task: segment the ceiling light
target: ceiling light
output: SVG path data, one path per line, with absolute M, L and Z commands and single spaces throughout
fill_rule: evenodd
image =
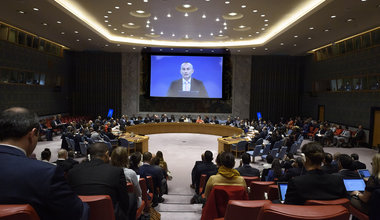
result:
M 219 33 L 223 33 L 222 29 L 221 31 L 220 29 Z
M 141 10 L 136 10 L 136 13 L 141 14 L 145 13 L 145 11 Z
M 132 34 L 129 36 L 133 37 L 135 35 Z
M 18 13 L 20 14 L 24 14 L 25 12 L 21 10 L 19 10 Z
M 360 1 L 365 2 L 367 0 L 362 0 Z
M 47 26 L 47 23 L 42 23 L 42 25 Z
M 239 28 L 245 28 L 247 26 L 241 25 L 240 24 Z
M 233 16 L 236 16 L 238 14 L 236 12 L 232 12 L 227 15 Z
M 137 48 L 134 47 L 131 49 L 135 50 Z
M 108 18 L 107 14 L 106 16 L 105 14 L 104 18 Z
M 297 46 L 297 44 L 292 45 L 295 46 Z
M 186 17 L 188 17 L 188 13 L 187 12 L 183 15 Z
M 149 0 L 144 0 L 145 3 L 149 2 L 147 1 Z
M 254 32 L 257 34 L 261 33 L 257 31 L 258 32 Z
M 217 36 L 222 37 L 223 37 L 223 34 L 220 34 Z
M 248 37 L 252 37 L 251 33 L 249 36 L 248 34 Z
M 212 36 L 215 34 L 211 33 L 209 34 Z
M 229 1 L 225 1 L 225 4 L 229 4 L 231 2 Z
M 328 29 L 323 30 L 326 32 L 327 32 L 330 30 Z
M 63 35 L 66 33 L 64 32 L 59 33 Z
M 214 50 L 211 50 L 212 53 L 214 53 Z
M 163 35 L 164 34 L 161 30 L 160 34 Z
M 34 11 L 39 11 L 39 9 L 37 8 L 33 8 Z
M 269 49 L 267 48 L 263 49 L 267 51 Z
M 309 27 L 310 30 L 313 30 L 315 28 L 313 27 Z
M 228 24 L 225 22 L 222 24 L 225 26 Z
M 136 25 L 135 24 L 131 22 L 129 23 L 127 24 L 131 26 L 132 26 Z
M 337 17 L 335 16 L 337 15 L 332 15 L 331 17 L 332 19 Z
M 167 17 L 170 18 L 171 16 L 170 12 L 169 14 L 168 12 Z
M 264 17 L 265 17 L 265 14 L 262 14 L 259 16 Z
M 204 14 L 203 13 L 202 18 L 206 18 L 206 15 Z
M 227 26 L 226 27 L 225 25 L 224 30 L 227 30 Z
M 108 23 L 108 20 L 105 20 L 106 23 Z
M 78 42 L 81 40 L 77 39 L 75 40 Z
M 264 31 L 265 29 L 266 28 L 262 28 L 260 29 Z
M 147 24 L 146 27 L 147 28 L 151 27 Z
M 152 27 L 151 32 L 154 32 L 154 29 Z
M 244 37 L 240 37 L 241 41 L 243 38 Z
M 186 33 L 185 37 L 187 40 L 189 38 L 187 34 Z
M 76 30 L 73 32 L 76 34 L 80 33 Z
M 159 19 L 155 16 L 154 19 L 155 20 Z
M 181 5 L 185 8 L 190 8 L 192 6 L 189 4 L 188 4 Z
M 299 35 L 294 35 L 294 38 L 297 38 L 298 36 Z
M 116 31 L 118 29 L 116 28 L 112 29 Z
M 176 35 L 173 33 L 172 36 L 173 37 Z
M 104 45 L 107 47 L 110 45 L 106 44 Z
M 221 20 L 218 18 L 216 18 L 216 21 L 219 22 Z
M 89 38 L 87 39 L 90 41 L 93 39 Z
M 268 22 L 270 20 L 266 19 L 265 18 L 264 22 Z
M 259 11 L 255 9 L 251 12 L 256 13 Z
M 237 52 L 240 52 L 240 50 L 237 50 Z
M 129 5 L 132 5 L 132 3 L 130 2 L 126 3 Z
M 313 38 L 309 37 L 308 36 L 308 40 L 311 40 Z
M 107 11 L 108 14 L 111 14 L 113 12 L 111 11 Z
M 121 34 L 125 34 L 125 32 L 121 32 Z
M 246 5 L 241 5 L 241 8 L 246 8 Z
M 59 24 L 63 23 L 61 21 L 57 21 L 58 25 Z
M 350 18 L 346 20 L 346 22 L 350 22 L 354 20 L 351 18 Z
M 150 24 L 150 21 L 148 19 L 146 23 L 149 24 Z
M 264 26 L 268 26 L 268 24 L 264 24 Z
M 115 45 L 119 47 L 121 45 L 119 44 Z
M 211 0 L 206 0 L 204 1 L 209 2 Z
M 115 9 L 120 9 L 120 7 L 119 6 L 115 6 Z
M 113 25 L 109 24 L 106 26 L 110 27 Z
M 251 49 L 256 50 L 255 46 L 254 48 Z
M 280 45 L 284 45 L 284 43 L 280 43 Z

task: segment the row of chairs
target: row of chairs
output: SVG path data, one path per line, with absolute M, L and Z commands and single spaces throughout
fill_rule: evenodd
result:
M 106 195 L 95 195 L 91 196 L 78 196 L 82 201 L 87 203 L 90 207 L 89 220 L 115 220 L 113 205 L 110 196 Z M 40 219 L 33 207 L 28 204 L 11 204 L 9 205 L 0 205 L 0 220 L 38 220 Z M 153 194 L 148 191 L 147 181 L 150 182 L 149 186 L 153 186 L 153 181 L 151 176 L 147 176 L 147 180 L 140 177 L 139 182 L 142 192 L 142 202 L 140 207 L 138 207 L 136 214 L 136 220 L 140 218 L 144 210 L 148 211 L 152 201 Z M 128 192 L 133 192 L 133 186 L 131 183 L 127 183 Z M 152 189 L 149 190 L 152 192 Z

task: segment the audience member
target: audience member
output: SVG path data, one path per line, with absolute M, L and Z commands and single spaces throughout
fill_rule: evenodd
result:
M 319 143 L 315 142 L 311 142 L 303 146 L 302 151 L 305 155 L 306 158 L 305 165 L 307 172 L 306 174 L 301 176 L 295 177 L 289 180 L 286 194 L 285 199 L 285 204 L 297 204 L 301 205 L 307 200 L 313 199 L 316 200 L 330 200 L 342 198 L 346 198 L 346 191 L 345 187 L 341 178 L 330 174 L 327 174 L 321 170 L 321 164 L 324 158 L 324 152 L 322 147 Z
M 282 168 L 284 168 L 285 172 L 289 169 L 293 167 L 292 166 L 295 160 L 294 161 L 294 157 L 293 153 L 287 153 L 285 156 L 284 160 L 281 163 Z
M 340 154 L 338 158 L 338 162 L 339 172 L 334 174 L 342 178 L 343 179 L 359 179 L 361 178 L 359 174 L 356 170 L 353 169 L 353 160 L 349 155 L 345 154 Z
M 342 132 L 339 136 L 334 136 L 334 138 L 336 142 L 337 143 L 335 143 L 337 147 L 339 147 L 343 144 L 341 143 L 349 143 L 349 140 L 351 136 L 351 133 L 347 126 L 345 126 L 343 131 Z
M 353 136 L 351 142 L 352 146 L 358 146 L 360 143 L 365 141 L 366 137 L 365 133 L 363 129 L 363 127 L 364 126 L 360 125 L 359 124 L 358 129 L 354 135 Z
M 304 161 L 302 157 L 297 157 L 299 158 L 296 158 L 292 165 L 292 168 L 289 168 L 282 177 L 279 178 L 279 181 L 283 182 L 287 182 L 291 179 L 297 176 L 300 176 L 305 174 L 306 172 L 304 165 Z
M 129 169 L 133 170 L 137 174 L 139 174 L 139 170 L 141 159 L 141 153 L 137 151 L 138 152 L 134 152 L 130 157 L 129 164 Z
M 375 190 L 379 191 L 380 189 L 380 153 L 378 153 L 373 156 L 372 161 L 372 174 L 369 178 L 366 185 L 365 191 L 362 193 L 358 191 L 353 191 L 351 194 L 351 204 L 362 212 L 368 215 L 371 211 L 372 209 L 372 213 L 371 219 L 379 219 L 378 202 L 377 205 L 375 201 L 379 201 L 380 198 L 377 198 L 373 197 L 372 199 L 372 194 Z
M 73 161 L 68 160 L 68 152 L 64 149 L 60 149 L 58 152 L 58 157 L 57 161 L 54 162 L 58 167 L 64 171 L 64 173 L 66 173 L 71 169 L 75 166 L 74 165 L 78 164 L 78 162 L 74 163 L 71 162 Z
M 235 185 L 247 187 L 244 178 L 240 176 L 239 172 L 237 170 L 233 169 L 235 164 L 235 158 L 232 153 L 227 152 L 223 152 L 220 157 L 221 162 L 222 166 L 218 168 L 218 173 L 215 175 L 210 176 L 210 177 L 207 182 L 205 189 L 205 196 L 206 200 L 207 198 L 213 187 L 213 186 L 218 185 Z
M 279 159 L 275 158 L 277 159 L 274 159 L 271 165 L 271 167 L 270 169 L 266 169 L 266 172 L 263 171 L 261 179 L 263 181 L 273 181 L 277 179 L 277 180 L 282 177 L 283 173 L 281 164 L 279 161 Z
M 78 219 L 86 219 L 88 212 L 88 205 L 82 202 L 70 188 L 64 178 L 63 173 L 57 166 L 28 158 L 34 150 L 38 141 L 39 131 L 39 126 L 37 116 L 26 109 L 17 107 L 5 110 L 0 113 L 0 176 L 4 177 L 0 180 L 0 204 L 30 204 L 36 211 L 41 220 L 49 220 L 53 219 L 57 220 Z
M 241 157 L 242 158 L 240 167 L 236 168 L 236 169 L 240 174 L 242 176 L 249 176 L 253 177 L 255 176 L 260 177 L 260 171 L 257 169 L 250 166 L 251 160 L 251 156 L 247 153 L 243 153 Z
M 139 167 L 139 173 L 140 177 L 145 178 L 148 176 L 152 176 L 153 182 L 153 191 L 154 189 L 153 196 L 153 205 L 151 206 L 157 206 L 159 202 L 160 203 L 164 201 L 164 199 L 160 196 L 159 191 L 162 187 L 162 181 L 164 177 L 162 170 L 157 166 L 153 166 L 150 164 L 152 159 L 152 154 L 149 152 L 144 152 L 143 155 L 143 165 Z
M 42 136 L 44 133 L 47 140 L 48 141 L 52 141 L 52 129 L 49 129 L 46 124 L 46 120 L 43 119 L 39 121 L 40 127 L 40 133 Z
M 336 173 L 340 170 L 339 169 L 337 164 L 332 164 L 333 158 L 333 156 L 329 153 L 325 153 L 325 155 L 323 163 L 322 170 L 326 173 L 331 174 Z
M 41 161 L 47 162 L 50 163 L 51 156 L 51 152 L 49 148 L 45 148 L 41 153 Z
M 207 176 L 207 180 L 211 175 L 215 175 L 218 171 L 218 169 L 216 165 L 212 162 L 213 158 L 213 156 L 212 152 L 207 150 L 204 154 L 204 162 L 199 164 L 196 168 L 195 173 L 195 186 L 196 192 L 197 194 L 201 194 L 203 193 L 199 191 L 200 178 L 202 174 L 206 174 Z
M 128 212 L 129 204 L 129 198 L 126 186 L 126 179 L 123 171 L 121 168 L 115 167 L 109 164 L 109 154 L 107 144 L 100 142 L 91 145 L 88 150 L 91 160 L 80 163 L 68 172 L 68 182 L 73 190 L 80 195 L 109 195 L 112 199 L 116 220 L 129 219 L 135 219 L 135 215 Z
M 352 153 L 351 156 L 353 160 L 353 169 L 357 170 L 360 169 L 366 169 L 366 164 L 363 163 L 359 161 L 359 155 L 356 153 Z
M 132 170 L 127 168 L 128 164 L 128 150 L 124 147 L 117 147 L 112 151 L 111 158 L 111 164 L 114 166 L 119 167 L 123 169 L 126 180 L 128 182 L 133 184 L 133 196 L 130 196 L 129 207 L 129 212 L 136 212 L 137 207 L 140 207 L 142 200 L 142 193 L 136 173 Z

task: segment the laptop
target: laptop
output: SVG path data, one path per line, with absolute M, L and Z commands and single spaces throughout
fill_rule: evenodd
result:
M 364 192 L 366 185 L 363 179 L 343 179 L 345 187 L 347 192 L 358 191 L 360 192 Z
M 358 169 L 358 171 L 359 175 L 363 178 L 369 178 L 371 174 L 370 173 L 368 169 Z
M 286 191 L 287 191 L 288 183 L 286 182 L 279 182 L 277 183 L 278 187 L 279 199 L 281 203 L 284 203 L 285 199 Z

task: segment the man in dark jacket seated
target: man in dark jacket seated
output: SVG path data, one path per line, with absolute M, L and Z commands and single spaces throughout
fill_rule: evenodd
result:
M 361 179 L 360 175 L 359 174 L 356 170 L 353 169 L 353 161 L 351 157 L 349 155 L 345 154 L 341 154 L 338 158 L 338 163 L 339 171 L 340 172 L 332 174 L 340 177 L 343 179 Z
M 253 177 L 255 176 L 260 177 L 260 171 L 257 169 L 250 166 L 251 160 L 251 156 L 247 153 L 243 153 L 241 157 L 242 157 L 241 163 L 242 162 L 241 166 L 235 169 L 240 173 L 241 176 L 248 176 Z
M 305 167 L 308 172 L 304 175 L 293 178 L 289 180 L 288 185 L 287 191 L 285 197 L 285 204 L 293 204 L 300 205 L 304 204 L 306 200 L 333 200 L 343 198 L 347 196 L 345 187 L 343 181 L 340 177 L 325 173 L 321 169 L 321 164 L 324 158 L 324 152 L 322 147 L 319 143 L 315 142 L 311 142 L 303 146 L 302 151 L 306 156 Z

